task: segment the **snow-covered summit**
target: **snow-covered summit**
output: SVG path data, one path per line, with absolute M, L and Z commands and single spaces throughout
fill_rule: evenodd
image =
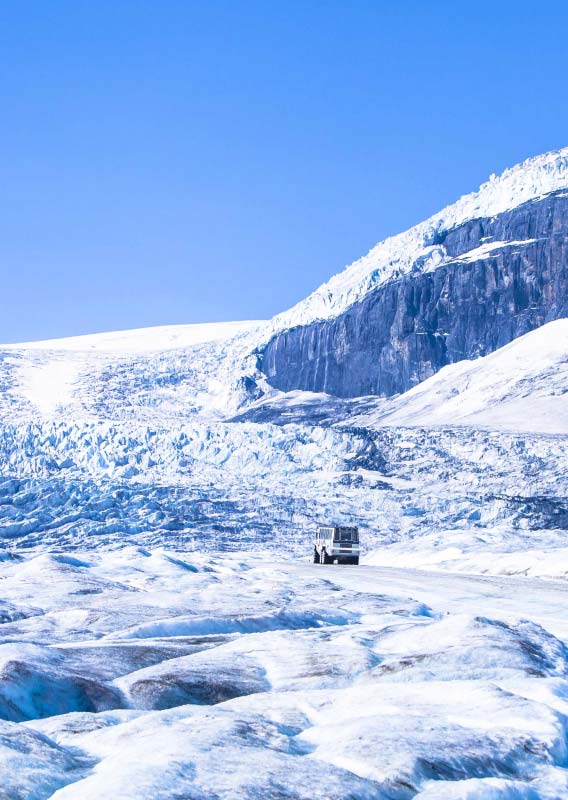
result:
M 429 271 L 443 265 L 447 258 L 443 248 L 435 244 L 438 233 L 451 229 L 471 219 L 496 216 L 531 200 L 541 198 L 551 193 L 568 188 L 568 147 L 537 156 L 505 170 L 500 176 L 492 175 L 478 190 L 466 195 L 433 216 L 403 233 L 388 238 L 378 244 L 366 255 L 347 267 L 289 310 L 278 315 L 272 320 L 272 331 L 281 330 L 318 320 L 335 317 L 376 287 L 409 272 L 419 264 L 420 271 Z

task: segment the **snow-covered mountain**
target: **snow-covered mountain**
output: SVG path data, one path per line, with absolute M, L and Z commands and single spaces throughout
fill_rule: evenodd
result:
M 564 525 L 567 472 L 563 442 L 549 436 L 566 433 L 567 412 L 565 386 L 568 338 L 565 320 L 546 322 L 548 315 L 563 316 L 567 265 L 568 153 L 567 149 L 522 163 L 406 234 L 389 240 L 291 312 L 267 322 L 175 326 L 0 347 L 0 469 L 3 497 L 4 535 L 23 544 L 65 542 L 67 547 L 116 541 L 133 535 L 146 542 L 237 547 L 287 538 L 302 550 L 301 539 L 317 518 L 359 519 L 369 546 L 437 531 L 495 526 L 546 529 Z M 311 368 L 342 384 L 337 392 L 282 391 L 267 366 L 273 358 L 284 360 L 289 375 Z M 390 399 L 368 395 L 345 400 L 341 386 L 366 384 L 369 368 L 381 376 L 405 374 L 418 386 Z M 443 350 L 438 367 L 459 344 L 460 359 L 436 372 L 433 361 L 415 360 L 421 347 Z M 445 318 L 453 332 L 446 334 L 416 331 L 425 322 L 424 307 L 439 327 Z M 473 349 L 492 353 L 472 361 L 464 344 L 470 335 Z M 522 293 L 523 279 L 540 302 L 538 307 Z M 385 311 L 386 296 L 393 301 L 391 324 Z M 317 298 L 334 296 L 324 311 Z M 377 356 L 377 343 L 385 340 L 387 350 Z M 434 280 L 439 292 L 420 283 Z M 522 295 L 525 308 L 516 311 Z
M 391 396 L 408 390 L 448 364 L 488 354 L 521 335 L 552 320 L 568 316 L 568 149 L 527 161 L 484 184 L 478 192 L 464 198 L 418 226 L 383 243 L 286 314 L 276 318 L 270 340 L 259 348 L 259 366 L 271 385 L 283 390 L 308 390 L 346 397 L 373 394 Z
M 552 193 L 568 191 L 568 147 L 559 150 L 537 156 L 506 170 L 499 176 L 493 175 L 476 191 L 466 195 L 425 221 L 407 231 L 380 242 L 365 256 L 347 267 L 290 310 L 276 316 L 272 322 L 273 330 L 280 330 L 338 316 L 354 303 L 364 298 L 370 291 L 387 282 L 399 278 L 412 271 L 428 271 L 437 269 L 453 259 L 437 241 L 443 233 L 459 227 L 470 221 L 493 218 L 532 201 L 541 200 Z M 500 247 L 502 243 L 483 244 L 481 254 L 474 248 L 467 257 L 470 261 L 478 255 L 488 255 L 491 251 Z M 508 243 L 510 247 L 522 245 L 521 241 Z
M 403 427 L 447 427 L 466 426 L 479 429 L 492 429 L 514 432 L 568 434 L 568 319 L 561 319 L 549 323 L 517 339 L 487 356 L 446 366 L 437 373 L 403 394 L 390 398 L 377 398 L 373 396 L 344 400 L 324 394 L 297 391 L 274 393 L 258 400 L 241 413 L 239 419 L 272 421 L 280 424 L 312 420 L 320 423 L 357 425 L 378 430 L 386 426 Z
M 567 797 L 568 597 L 568 312 L 564 313 L 567 263 L 567 149 L 520 164 L 414 230 L 388 240 L 293 310 L 270 321 L 154 328 L 0 347 L 0 797 L 9 800 L 206 800 L 255 800 L 259 797 L 310 800 L 560 800 Z M 316 520 L 358 522 L 365 554 L 360 568 L 308 564 Z

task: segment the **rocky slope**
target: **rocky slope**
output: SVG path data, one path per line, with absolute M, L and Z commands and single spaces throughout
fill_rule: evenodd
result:
M 259 366 L 272 386 L 285 391 L 299 389 L 347 397 L 370 395 L 390 396 L 408 390 L 450 363 L 485 355 L 549 321 L 568 315 L 568 149 L 520 165 L 415 229 L 387 241 L 294 309 L 276 320 L 275 333 L 260 350 Z M 514 181 L 508 197 L 503 197 L 504 188 L 511 184 L 511 172 L 517 181 L 528 181 L 522 192 Z M 534 196 L 518 204 L 529 192 L 532 178 Z M 328 307 L 321 303 L 328 292 Z

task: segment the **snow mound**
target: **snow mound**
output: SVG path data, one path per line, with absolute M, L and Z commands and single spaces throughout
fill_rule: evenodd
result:
M 267 612 L 263 614 L 232 617 L 193 617 L 166 619 L 139 625 L 131 629 L 114 633 L 113 638 L 130 638 L 141 639 L 168 636 L 206 636 L 214 634 L 249 633 L 285 629 L 304 629 L 331 624 L 347 624 L 350 620 L 346 613 L 330 615 L 308 611 L 280 609 L 276 612 Z
M 467 425 L 472 427 L 555 434 L 568 434 L 568 319 L 560 319 L 549 323 L 519 338 L 487 356 L 474 360 L 465 360 L 448 366 L 407 392 L 391 400 L 377 401 L 375 410 L 351 419 L 350 423 L 363 424 L 371 426 L 414 426 Z
M 379 566 L 413 568 L 446 572 L 486 575 L 535 577 L 567 581 L 568 577 L 568 543 L 565 529 L 541 531 L 505 530 L 491 527 L 465 531 L 440 530 L 424 534 L 418 539 L 385 545 L 368 553 L 365 559 L 365 563 Z

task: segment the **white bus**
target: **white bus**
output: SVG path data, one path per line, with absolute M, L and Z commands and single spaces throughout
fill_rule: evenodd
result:
M 358 564 L 360 551 L 359 544 L 359 535 L 358 528 L 353 526 L 325 525 L 320 525 L 317 529 L 314 545 L 314 563 L 323 564 Z

